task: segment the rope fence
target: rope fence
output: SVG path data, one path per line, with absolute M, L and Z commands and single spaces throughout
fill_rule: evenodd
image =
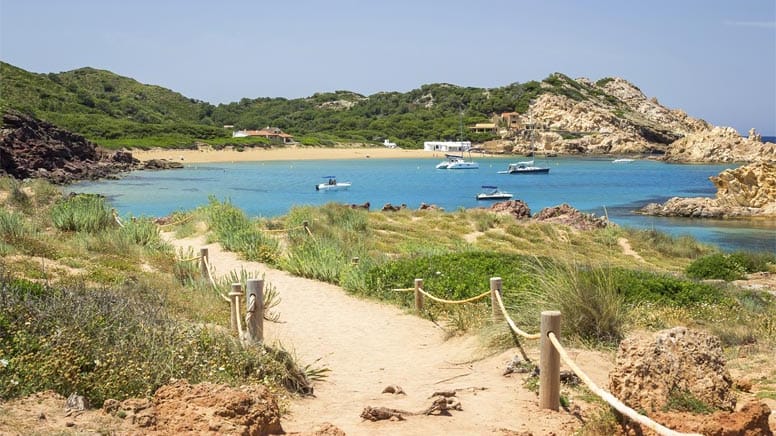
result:
M 445 304 L 461 304 L 477 301 L 490 294 L 494 321 L 506 321 L 512 331 L 526 339 L 540 339 L 539 391 L 539 406 L 544 409 L 559 410 L 560 400 L 560 364 L 561 360 L 586 384 L 589 389 L 617 411 L 634 422 L 650 429 L 661 436 L 702 436 L 695 433 L 682 433 L 668 428 L 637 412 L 605 390 L 596 385 L 569 356 L 559 341 L 561 313 L 557 311 L 542 311 L 540 322 L 540 333 L 530 334 L 518 328 L 507 312 L 501 294 L 501 277 L 490 278 L 490 291 L 462 300 L 448 300 L 436 297 L 422 289 L 424 279 L 415 279 L 414 288 L 393 288 L 391 292 L 404 292 L 415 291 L 415 309 L 421 311 L 426 297 L 434 301 Z

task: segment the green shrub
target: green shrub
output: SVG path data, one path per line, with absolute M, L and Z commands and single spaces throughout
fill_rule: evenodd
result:
M 27 223 L 20 214 L 4 209 L 0 209 L 0 238 L 5 242 L 12 244 L 30 235 L 32 231 Z
M 91 194 L 77 194 L 59 201 L 54 204 L 50 212 L 52 221 L 56 228 L 63 231 L 70 231 L 95 233 L 112 227 L 116 225 L 112 212 L 108 207 L 103 197 Z
M 718 279 L 728 281 L 741 279 L 745 277 L 746 269 L 738 260 L 730 255 L 719 253 L 704 256 L 694 261 L 686 268 L 685 272 L 689 277 L 697 279 Z
M 666 274 L 661 274 L 644 271 L 617 269 L 613 270 L 616 289 L 623 296 L 625 303 L 634 304 L 647 302 L 679 306 L 684 306 L 701 303 L 717 303 L 723 301 L 725 294 L 717 287 L 679 278 Z
M 776 265 L 776 254 L 765 252 L 759 252 L 737 251 L 728 256 L 732 261 L 740 265 L 747 273 L 764 272 L 769 271 L 769 265 Z

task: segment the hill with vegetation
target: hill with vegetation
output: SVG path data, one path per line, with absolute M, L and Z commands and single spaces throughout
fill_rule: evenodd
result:
M 268 126 L 278 127 L 291 134 L 304 145 L 330 146 L 339 143 L 380 143 L 387 138 L 406 148 L 420 148 L 423 141 L 464 138 L 481 144 L 494 139 L 504 141 L 501 151 L 512 152 L 522 138 L 505 132 L 473 133 L 460 126 L 491 121 L 496 113 L 518 112 L 528 124 L 530 108 L 535 121 L 547 134 L 542 139 L 545 149 L 562 152 L 593 150 L 603 152 L 635 151 L 665 151 L 666 145 L 688 133 L 709 128 L 706 123 L 660 106 L 656 99 L 648 100 L 637 87 L 621 79 L 605 78 L 595 82 L 585 79 L 574 79 L 557 72 L 542 80 L 490 88 L 463 87 L 444 83 L 428 84 L 407 92 L 382 92 L 367 96 L 344 90 L 315 94 L 306 98 L 244 98 L 237 102 L 215 105 L 187 97 L 162 87 L 144 84 L 108 71 L 86 68 L 60 73 L 37 74 L 0 62 L 0 108 L 22 111 L 84 136 L 104 146 L 162 146 L 187 147 L 201 141 L 214 145 L 249 143 L 257 139 L 233 139 L 223 125 L 232 125 L 237 129 L 256 129 Z

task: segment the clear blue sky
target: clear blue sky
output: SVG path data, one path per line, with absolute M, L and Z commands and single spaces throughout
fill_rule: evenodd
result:
M 540 79 L 555 71 L 574 77 L 623 77 L 638 86 L 647 96 L 718 125 L 731 126 L 744 134 L 753 126 L 764 135 L 776 135 L 776 0 L 531 1 L 509 0 L 498 2 L 399 0 L 384 1 L 354 0 L 180 1 L 148 0 L 0 0 L 0 59 L 26 70 L 41 73 L 66 71 L 86 66 L 108 70 L 215 104 L 260 97 L 306 97 L 318 92 L 348 90 L 367 95 L 382 91 L 408 91 L 424 84 L 445 82 L 463 86 L 494 87 Z

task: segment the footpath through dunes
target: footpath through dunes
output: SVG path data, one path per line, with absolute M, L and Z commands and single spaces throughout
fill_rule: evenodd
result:
M 204 237 L 173 239 L 166 233 L 167 239 L 177 247 L 197 251 L 206 246 L 216 279 L 240 268 L 264 275 L 266 282 L 277 289 L 282 302 L 273 310 L 279 314 L 281 323 L 264 322 L 267 344 L 279 344 L 295 354 L 302 365 L 310 364 L 330 369 L 326 378 L 314 384 L 314 397 L 293 399 L 282 424 L 285 431 L 307 433 L 326 422 L 333 424 L 350 435 L 428 435 L 437 434 L 472 435 L 529 432 L 535 435 L 571 433 L 582 424 L 573 414 L 538 409 L 538 396 L 523 386 L 524 374 L 503 375 L 506 365 L 519 351 L 514 349 L 485 357 L 475 336 L 446 339 L 445 332 L 433 323 L 392 306 L 353 297 L 337 286 L 294 276 L 260 263 L 242 261 L 233 253 L 223 251 L 219 244 L 206 244 Z M 366 421 L 359 416 L 366 406 L 385 407 L 413 412 L 422 411 L 431 405 L 430 397 L 435 391 L 456 390 L 463 409 L 451 411 L 452 416 L 407 416 L 405 421 Z M 603 354 L 573 352 L 574 358 L 599 385 L 605 385 L 612 359 Z M 525 344 L 530 358 L 538 363 L 538 344 Z M 382 393 L 387 385 L 399 385 L 407 395 Z M 228 305 L 224 304 L 224 320 L 228 319 Z M 487 289 L 487 278 L 483 278 L 483 288 Z

